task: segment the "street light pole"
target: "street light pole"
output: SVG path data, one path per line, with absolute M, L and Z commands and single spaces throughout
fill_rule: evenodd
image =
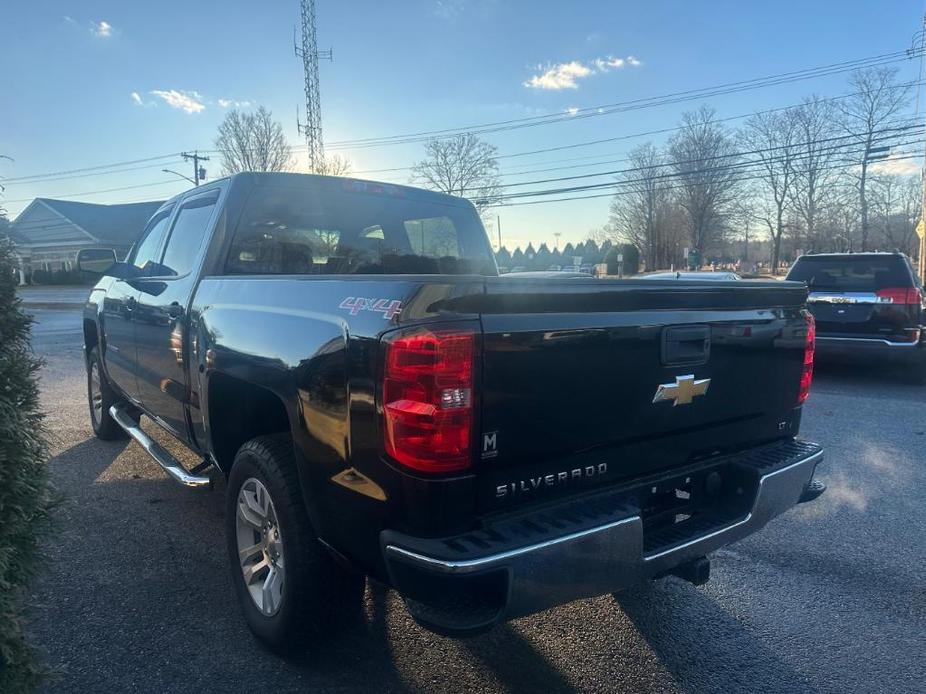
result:
M 162 172 L 172 174 L 180 177 L 186 180 L 195 185 L 199 185 L 194 180 L 187 176 L 178 172 L 172 170 L 166 169 L 162 169 Z

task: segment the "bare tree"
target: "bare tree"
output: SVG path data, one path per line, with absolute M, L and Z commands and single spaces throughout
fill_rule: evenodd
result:
M 866 190 L 870 154 L 873 147 L 878 145 L 881 131 L 890 125 L 891 119 L 907 104 L 909 97 L 909 86 L 896 84 L 897 68 L 873 67 L 854 71 L 848 79 L 853 92 L 850 98 L 839 103 L 844 128 L 861 147 L 858 191 L 861 221 L 861 251 L 868 250 L 869 224 L 869 214 Z
M 429 140 L 425 146 L 425 158 L 414 165 L 412 180 L 434 190 L 471 199 L 475 206 L 481 211 L 491 205 L 498 197 L 499 183 L 497 156 L 497 148 L 472 134 L 463 134 L 450 138 Z
M 621 239 L 633 244 L 644 253 L 647 270 L 653 270 L 665 265 L 665 255 L 660 255 L 662 243 L 665 205 L 668 195 L 666 180 L 667 165 L 664 155 L 653 145 L 647 142 L 633 149 L 629 155 L 630 169 L 617 179 L 623 184 L 611 202 L 609 225 Z
M 724 217 L 734 199 L 738 181 L 736 169 L 732 167 L 738 157 L 734 140 L 715 119 L 713 109 L 703 106 L 696 111 L 683 114 L 681 127 L 669 141 L 668 157 L 678 181 L 677 201 L 685 212 L 692 249 L 702 258 L 704 250 L 720 239 L 724 230 Z
M 817 220 L 823 206 L 832 192 L 834 178 L 833 163 L 840 154 L 840 146 L 832 139 L 837 114 L 831 101 L 823 100 L 815 95 L 804 100 L 802 104 L 794 109 L 794 114 L 797 139 L 793 186 L 790 193 L 793 210 L 802 223 L 809 249 L 818 246 L 817 229 Z
M 877 174 L 873 170 L 869 181 L 871 185 L 869 204 L 871 221 L 871 230 L 881 250 L 899 250 L 911 256 L 917 248 L 918 240 L 915 234 L 915 228 L 921 212 L 921 180 L 919 175 L 908 175 L 904 176 L 888 173 Z
M 795 112 L 789 109 L 782 112 L 758 113 L 747 119 L 740 137 L 745 149 L 754 150 L 750 155 L 755 161 L 757 172 L 753 187 L 760 201 L 760 217 L 768 227 L 773 244 L 772 259 L 772 272 L 777 273 L 781 251 L 781 242 L 785 227 L 785 218 L 789 210 L 794 192 L 798 126 Z
M 229 112 L 219 127 L 215 142 L 216 148 L 222 153 L 222 169 L 224 174 L 231 174 L 243 171 L 285 171 L 291 169 L 293 158 L 281 124 L 273 120 L 271 112 L 261 107 L 252 112 L 243 112 L 237 109 Z
M 350 176 L 352 169 L 352 165 L 350 159 L 344 156 L 338 154 L 330 155 L 326 154 L 321 164 L 316 167 L 315 173 L 330 176 Z

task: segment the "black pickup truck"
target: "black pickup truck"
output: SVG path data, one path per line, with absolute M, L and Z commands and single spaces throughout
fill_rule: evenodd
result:
M 418 622 L 442 634 L 464 635 L 571 600 L 618 591 L 638 581 L 672 573 L 697 583 L 709 576 L 707 553 L 752 533 L 795 504 L 816 498 L 825 488 L 814 476 L 822 448 L 796 438 L 812 372 L 814 335 L 805 285 L 786 282 L 712 282 L 499 276 L 486 234 L 472 205 L 462 199 L 402 186 L 298 174 L 239 174 L 186 192 L 162 205 L 124 263 L 104 251 L 82 252 L 80 269 L 102 275 L 85 305 L 84 328 L 90 411 L 94 432 L 103 439 L 129 434 L 180 484 L 203 487 L 219 472 L 227 478 L 227 542 L 233 579 L 249 627 L 277 650 L 295 647 L 362 605 L 366 575 L 397 589 Z M 184 467 L 138 425 L 142 414 L 203 459 L 201 465 Z

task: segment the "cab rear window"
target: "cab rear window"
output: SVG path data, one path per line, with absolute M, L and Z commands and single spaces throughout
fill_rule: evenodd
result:
M 493 256 L 478 215 L 469 206 L 417 199 L 413 200 L 397 195 L 314 189 L 310 187 L 264 187 L 253 190 L 235 231 L 226 265 L 227 274 L 496 274 Z
M 805 256 L 798 259 L 787 276 L 788 280 L 805 282 L 811 291 L 824 290 L 846 292 L 873 292 L 881 289 L 913 286 L 913 280 L 905 260 L 899 256 L 861 256 L 821 257 Z

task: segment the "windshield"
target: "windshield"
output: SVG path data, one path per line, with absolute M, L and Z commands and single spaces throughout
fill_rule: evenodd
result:
M 913 286 L 912 278 L 904 260 L 898 256 L 860 256 L 806 257 L 797 260 L 787 277 L 788 280 L 805 282 L 811 290 L 824 290 L 846 292 L 872 292 L 880 289 Z
M 469 206 L 444 203 L 440 200 L 410 200 L 395 194 L 371 194 L 360 192 L 339 192 L 308 187 L 281 187 L 258 187 L 250 196 L 234 236 L 226 267 L 229 274 L 497 274 L 494 260 L 478 215 Z

